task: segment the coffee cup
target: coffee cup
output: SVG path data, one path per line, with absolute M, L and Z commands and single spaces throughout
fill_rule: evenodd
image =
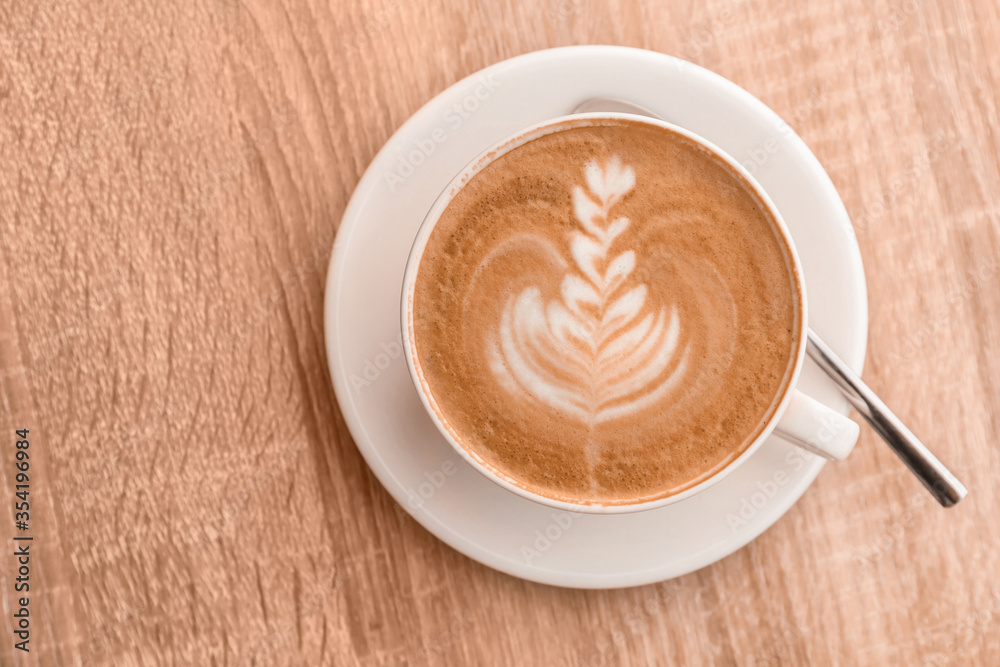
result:
M 405 270 L 401 314 L 404 353 L 419 399 L 444 438 L 468 463 L 497 484 L 528 499 L 560 509 L 594 513 L 618 513 L 651 509 L 680 501 L 720 481 L 747 460 L 774 434 L 828 460 L 844 460 L 858 439 L 858 424 L 796 389 L 805 360 L 808 307 L 801 264 L 789 232 L 772 200 L 740 163 L 705 139 L 662 120 L 603 112 L 558 118 L 529 127 L 485 150 L 456 175 L 433 204 L 416 235 Z

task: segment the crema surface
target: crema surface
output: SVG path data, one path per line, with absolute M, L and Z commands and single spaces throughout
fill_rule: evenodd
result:
M 602 125 L 571 124 L 503 154 L 475 176 L 453 199 L 432 232 L 418 270 L 413 296 L 412 340 L 420 374 L 442 421 L 467 451 L 513 484 L 545 496 L 574 503 L 631 504 L 675 494 L 715 473 L 748 447 L 768 422 L 789 381 L 796 352 L 801 289 L 790 268 L 789 251 L 769 214 L 745 181 L 726 164 L 695 143 L 669 130 L 629 121 L 600 121 Z

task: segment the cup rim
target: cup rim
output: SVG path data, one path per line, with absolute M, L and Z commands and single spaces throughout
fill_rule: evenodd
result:
M 705 490 L 727 477 L 756 452 L 774 431 L 790 402 L 804 365 L 808 319 L 807 297 L 801 261 L 786 223 L 769 195 L 741 163 L 708 139 L 662 119 L 621 112 L 595 112 L 561 116 L 536 123 L 491 145 L 464 166 L 440 193 L 421 222 L 407 258 L 401 294 L 401 323 L 403 350 L 411 380 L 426 412 L 449 445 L 467 462 L 480 473 L 503 488 L 531 501 L 560 510 L 589 514 L 623 514 L 651 510 L 681 501 Z M 413 334 L 412 310 L 413 292 L 420 263 L 431 235 L 445 209 L 466 184 L 494 160 L 535 139 L 570 128 L 599 125 L 602 120 L 623 120 L 637 122 L 672 131 L 700 145 L 737 172 L 749 186 L 770 215 L 785 243 L 799 303 L 795 360 L 784 393 L 763 429 L 749 446 L 722 468 L 704 480 L 675 494 L 651 500 L 627 504 L 575 503 L 549 497 L 528 490 L 507 479 L 464 446 L 442 418 L 441 411 L 427 385 L 417 359 Z

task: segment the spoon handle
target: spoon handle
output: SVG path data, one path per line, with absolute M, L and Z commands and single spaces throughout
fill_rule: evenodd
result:
M 967 495 L 967 489 L 928 448 L 924 445 L 853 371 L 810 329 L 808 333 L 807 353 L 835 382 L 851 404 L 878 433 L 906 465 L 920 480 L 943 507 L 951 507 Z
M 834 381 L 851 404 L 879 434 L 941 504 L 944 508 L 954 505 L 967 495 L 967 489 L 893 413 L 855 373 L 810 329 L 808 333 L 807 353 Z M 595 98 L 582 102 L 572 113 L 599 112 L 624 112 L 656 118 L 662 118 L 651 111 L 627 101 L 615 99 Z

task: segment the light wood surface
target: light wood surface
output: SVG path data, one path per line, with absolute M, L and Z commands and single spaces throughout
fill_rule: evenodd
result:
M 0 664 L 6 665 L 543 665 L 1000 664 L 1000 546 L 997 431 L 1000 408 L 1000 137 L 1000 4 L 975 0 L 769 0 L 649 1 L 545 0 L 535 3 L 426 0 L 206 0 L 191 3 L 0 0 L 0 461 L 3 465 Z M 866 379 L 963 478 L 972 494 L 954 510 L 942 511 L 867 428 L 848 463 L 829 467 L 787 516 L 748 547 L 712 566 L 669 583 L 628 590 L 583 592 L 530 584 L 490 570 L 445 547 L 400 510 L 367 470 L 340 417 L 326 369 L 321 313 L 328 254 L 350 193 L 377 150 L 417 107 L 462 76 L 507 57 L 547 47 L 585 43 L 629 44 L 686 57 L 744 86 L 786 118 L 824 164 L 856 223 L 870 291 L 871 330 Z M 13 650 L 13 428 L 30 428 L 32 460 L 31 653 Z

